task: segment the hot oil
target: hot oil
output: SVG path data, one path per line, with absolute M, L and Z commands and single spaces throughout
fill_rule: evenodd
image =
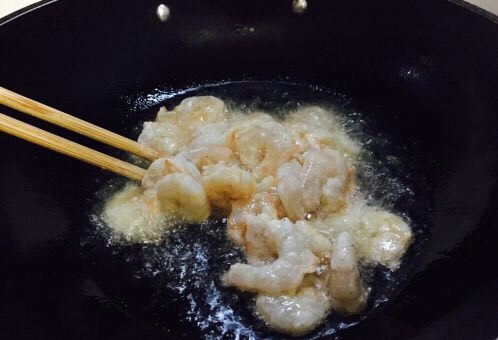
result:
M 115 304 L 137 318 L 173 334 L 188 337 L 201 337 L 210 338 L 222 336 L 252 338 L 277 336 L 258 319 L 253 310 L 253 296 L 224 286 L 220 278 L 232 264 L 243 261 L 243 254 L 225 236 L 226 220 L 212 219 L 200 225 L 177 225 L 169 230 L 160 244 L 128 244 L 112 235 L 100 218 L 103 204 L 110 196 L 126 183 L 122 180 L 114 180 L 104 187 L 96 196 L 90 217 L 92 224 L 82 239 L 82 255 L 94 280 Z M 358 182 L 369 203 L 379 205 L 403 217 L 411 225 L 415 238 L 398 272 L 392 272 L 382 267 L 362 266 L 362 276 L 370 290 L 370 297 L 367 309 L 360 315 L 346 318 L 332 312 L 325 324 L 307 337 L 318 337 L 332 334 L 339 330 L 356 324 L 395 296 L 400 289 L 413 274 L 427 236 L 427 223 L 423 219 L 428 202 L 424 177 L 418 173 L 409 148 L 384 131 L 382 125 L 374 115 L 358 112 L 356 105 L 346 96 L 319 87 L 286 83 L 240 82 L 197 87 L 176 93 L 158 90 L 154 93 L 130 99 L 133 108 L 140 108 L 145 120 L 153 120 L 159 106 L 166 105 L 170 110 L 186 97 L 197 95 L 214 95 L 221 98 L 231 107 L 246 112 L 264 111 L 282 117 L 285 113 L 307 105 L 318 105 L 339 113 L 337 117 L 348 133 L 362 145 L 362 152 L 357 167 Z

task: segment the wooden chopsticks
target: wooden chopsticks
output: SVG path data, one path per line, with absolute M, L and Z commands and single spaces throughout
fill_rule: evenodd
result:
M 154 160 L 160 157 L 155 151 L 145 147 L 134 141 L 112 132 L 90 123 L 48 106 L 4 88 L 0 86 L 0 104 L 7 106 L 14 109 L 28 114 L 51 123 L 75 132 L 90 138 L 131 153 L 149 160 Z
M 115 158 L 81 145 L 0 113 L 0 131 L 4 132 L 22 139 L 88 163 L 127 177 L 134 180 L 141 181 L 145 173 L 145 169 Z M 4 105 L 65 128 L 104 143 L 152 161 L 160 157 L 154 150 L 146 148 L 134 141 L 50 107 L 25 97 L 4 88 L 0 87 L 0 104 Z
M 127 177 L 134 180 L 141 181 L 145 173 L 145 169 L 139 167 L 112 157 L 58 136 L 35 127 L 0 113 L 0 131 L 4 132 L 44 147 L 69 156 Z

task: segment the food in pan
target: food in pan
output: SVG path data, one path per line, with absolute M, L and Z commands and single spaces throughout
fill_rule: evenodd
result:
M 402 218 L 378 206 L 368 204 L 364 193 L 356 184 L 356 164 L 362 147 L 345 133 L 333 111 L 316 106 L 304 107 L 277 118 L 264 112 L 245 113 L 235 109 L 229 109 L 222 100 L 211 96 L 186 98 L 170 112 L 162 107 L 154 121 L 145 123 L 138 141 L 163 155 L 151 164 L 140 186 L 131 184 L 116 194 L 107 202 L 103 214 L 104 221 L 114 232 L 130 242 L 158 243 L 172 225 L 185 224 L 190 228 L 214 215 L 227 217 L 227 236 L 245 253 L 246 263 L 234 263 L 223 276 L 223 282 L 227 285 L 256 294 L 255 311 L 272 329 L 298 336 L 313 330 L 332 312 L 348 315 L 360 313 L 365 307 L 370 291 L 361 278 L 362 264 L 378 264 L 396 271 L 412 238 L 411 228 Z

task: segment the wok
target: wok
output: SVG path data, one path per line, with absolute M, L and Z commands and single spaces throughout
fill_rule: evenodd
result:
M 333 101 L 350 113 L 361 112 L 366 130 L 373 135 L 389 135 L 386 152 L 399 153 L 406 161 L 391 171 L 410 184 L 414 194 L 400 203 L 415 223 L 417 237 L 398 276 L 398 285 L 380 279 L 377 288 L 387 294 L 368 310 L 367 318 L 342 319 L 334 315 L 311 336 L 347 339 L 441 339 L 495 338 L 498 334 L 498 257 L 496 250 L 498 211 L 497 180 L 498 162 L 498 19 L 464 4 L 439 0 L 401 1 L 375 0 L 314 0 L 304 15 L 293 14 L 288 1 L 167 0 L 173 16 L 165 23 L 155 17 L 156 1 L 89 0 L 83 1 L 50 1 L 4 19 L 0 29 L 0 85 L 127 136 L 137 137 L 139 123 L 152 118 L 159 104 L 173 105 L 188 94 L 218 92 L 227 96 L 259 100 L 262 105 L 281 104 L 283 92 L 288 98 L 303 101 L 316 97 Z M 101 247 L 102 239 L 87 237 L 96 230 L 90 218 L 100 191 L 104 186 L 122 184 L 110 174 L 2 134 L 0 138 L 0 260 L 2 264 L 0 334 L 3 339 L 106 339 L 165 338 L 222 336 L 218 329 L 201 330 L 195 319 L 181 321 L 184 302 L 167 293 L 168 274 L 159 278 L 133 276 L 139 260 L 132 256 L 149 249 Z M 119 152 L 37 121 L 38 126 L 123 158 Z M 254 322 L 258 337 L 280 337 Z M 1 111 L 29 122 L 33 121 L 2 107 Z M 183 238 L 195 237 L 195 231 Z

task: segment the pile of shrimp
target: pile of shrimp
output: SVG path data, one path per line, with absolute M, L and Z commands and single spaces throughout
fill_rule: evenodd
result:
M 215 214 L 227 217 L 227 236 L 244 251 L 247 262 L 233 264 L 223 276 L 223 282 L 238 289 L 256 293 L 256 312 L 272 329 L 294 335 L 301 335 L 314 330 L 332 310 L 345 315 L 360 313 L 365 306 L 369 294 L 360 277 L 360 263 L 380 264 L 392 270 L 397 269 L 412 237 L 411 229 L 401 218 L 381 208 L 367 204 L 361 191 L 355 184 L 355 167 L 360 149 L 359 145 L 347 135 L 332 112 L 316 106 L 301 108 L 279 119 L 263 112 L 244 113 L 228 109 L 223 100 L 210 96 L 187 98 L 171 111 L 161 108 L 155 121 L 145 123 L 138 141 L 145 146 L 155 149 L 163 156 L 152 163 L 139 187 L 130 185 L 112 197 L 104 208 L 103 219 L 116 233 L 133 242 L 159 242 L 167 227 L 178 222 L 199 223 Z

